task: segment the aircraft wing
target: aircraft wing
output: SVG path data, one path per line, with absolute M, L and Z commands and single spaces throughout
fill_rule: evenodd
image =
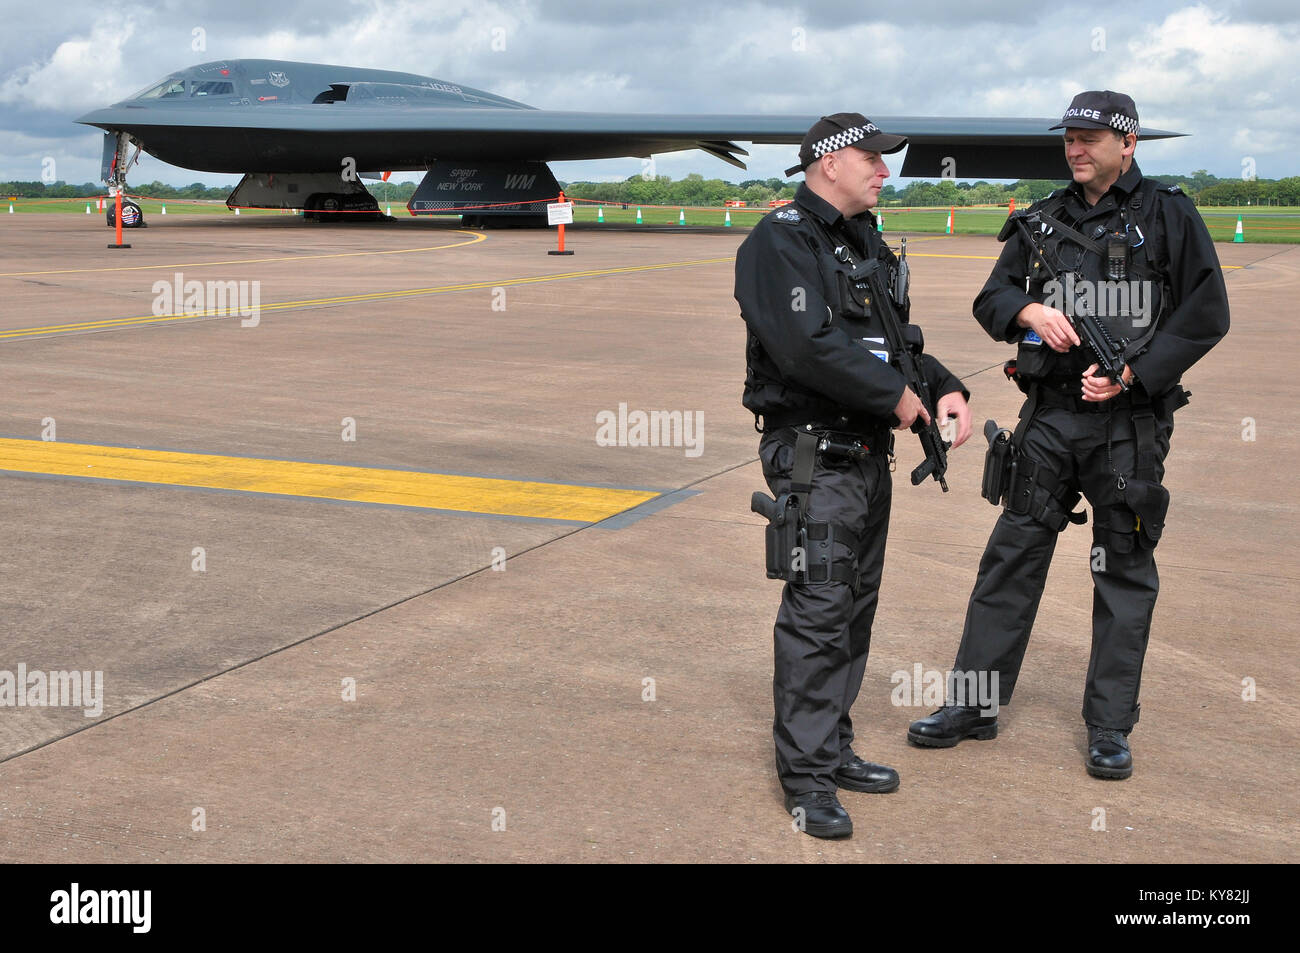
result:
M 745 152 L 736 142 L 797 145 L 818 117 L 813 115 L 661 114 L 557 111 L 526 108 L 450 108 L 402 103 L 396 106 L 342 101 L 322 104 L 161 103 L 146 107 L 129 101 L 89 113 L 76 121 L 112 132 L 125 131 L 137 139 L 148 153 L 173 165 L 210 172 L 337 172 L 345 156 L 355 160 L 355 168 L 421 171 L 437 160 L 552 161 L 641 156 L 698 148 L 742 169 Z M 1069 178 L 1059 131 L 1049 131 L 1056 118 L 877 117 L 873 120 L 887 132 L 908 136 L 910 143 L 901 175 L 932 178 Z M 1142 130 L 1142 140 L 1182 135 L 1160 130 Z

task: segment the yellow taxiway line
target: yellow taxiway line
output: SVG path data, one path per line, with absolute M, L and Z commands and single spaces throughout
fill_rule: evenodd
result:
M 325 464 L 7 438 L 0 438 L 0 471 L 212 489 L 487 514 L 586 522 L 603 520 L 661 495 L 655 492 Z
M 176 268 L 192 268 L 222 265 L 304 261 L 308 260 L 405 254 L 441 250 L 475 244 L 486 240 L 486 234 L 458 230 L 453 233 L 472 236 L 466 240 L 433 246 L 387 250 L 245 259 L 178 263 L 161 263 L 131 266 L 113 266 L 93 268 L 1 273 L 0 277 L 20 277 L 91 273 Z
M 381 301 L 412 297 L 572 279 L 579 279 L 729 262 L 735 258 L 725 257 L 550 274 L 540 276 L 490 280 L 395 291 L 384 291 L 261 304 L 258 314 L 348 303 Z M 47 326 L 19 328 L 0 331 L 0 340 L 44 336 L 76 332 L 108 330 L 209 317 L 238 316 L 237 308 L 233 306 L 225 310 L 213 309 L 174 314 L 125 317 Z

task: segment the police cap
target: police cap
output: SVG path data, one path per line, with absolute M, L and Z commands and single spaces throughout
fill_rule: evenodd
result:
M 1139 130 L 1138 113 L 1133 99 L 1127 95 L 1108 90 L 1084 91 L 1075 96 L 1060 122 L 1049 129 L 1055 129 L 1080 127 L 1089 128 L 1113 128 L 1125 134 L 1137 134 Z
M 790 176 L 804 170 L 822 156 L 849 146 L 868 152 L 891 153 L 897 152 L 907 145 L 906 137 L 887 134 L 863 115 L 856 113 L 843 112 L 823 117 L 813 125 L 804 138 L 799 153 L 800 163 L 786 170 L 785 175 Z

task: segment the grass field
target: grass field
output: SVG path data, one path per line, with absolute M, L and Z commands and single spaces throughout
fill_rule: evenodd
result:
M 1215 241 L 1233 241 L 1238 214 L 1242 216 L 1245 241 L 1259 243 L 1300 243 L 1300 208 L 1292 210 L 1276 208 L 1262 213 L 1258 208 L 1228 208 L 1207 207 L 1200 211 Z M 886 210 L 882 212 L 886 234 L 892 231 L 944 233 L 949 212 L 948 208 Z M 1005 208 L 958 208 L 954 216 L 954 233 L 965 235 L 996 235 L 1008 215 Z M 596 222 L 598 208 L 607 223 L 626 223 L 635 221 L 636 207 L 624 211 L 620 206 L 582 206 L 575 207 L 575 221 Z M 724 225 L 726 209 L 688 209 L 684 210 L 687 225 Z M 677 223 L 680 209 L 642 208 L 643 221 L 647 223 Z M 732 226 L 750 226 L 770 210 L 766 209 L 731 209 Z
M 3 204 L 15 206 L 15 213 L 33 213 L 84 214 L 88 204 L 92 216 L 105 214 L 97 210 L 96 199 L 20 199 L 10 202 L 6 196 Z M 165 201 L 145 199 L 136 200 L 147 218 L 162 214 L 162 207 L 166 205 L 168 214 L 193 214 L 234 215 L 221 200 L 203 201 L 190 199 Z M 288 214 L 279 210 L 245 209 L 240 214 L 282 215 Z
M 1200 210 L 1214 241 L 1232 242 L 1238 216 L 1242 217 L 1245 240 L 1251 243 L 1300 243 L 1300 209 L 1274 208 L 1262 210 L 1255 208 L 1206 207 Z M 886 209 L 882 210 L 885 232 L 944 233 L 949 209 Z M 699 225 L 724 226 L 727 210 L 718 208 L 643 207 L 641 211 L 643 224 L 678 224 L 680 215 L 684 214 L 686 226 Z M 954 217 L 955 233 L 965 235 L 995 235 L 1000 229 L 1008 211 L 1003 208 L 958 208 Z M 164 204 L 168 214 L 234 215 L 221 201 L 171 200 L 163 201 L 147 199 L 139 202 L 147 218 L 161 215 Z M 87 199 L 19 199 L 5 204 L 13 206 L 15 213 L 85 214 Z M 609 224 L 634 224 L 637 216 L 637 208 L 582 203 L 575 206 L 575 222 L 596 223 L 599 215 Z M 730 209 L 732 227 L 749 227 L 770 209 Z M 241 215 L 286 215 L 281 210 L 242 210 Z M 394 217 L 406 217 L 405 205 L 398 203 L 392 206 Z M 99 215 L 94 200 L 90 200 L 91 215 Z M 389 207 L 381 202 L 381 211 Z

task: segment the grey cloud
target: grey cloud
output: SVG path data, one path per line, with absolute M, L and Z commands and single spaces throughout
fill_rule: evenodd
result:
M 876 115 L 1058 115 L 1078 89 L 1128 83 L 1146 122 L 1195 133 L 1195 138 L 1175 144 L 1143 146 L 1143 154 L 1185 170 L 1194 165 L 1229 174 L 1238 167 L 1240 147 L 1228 144 L 1241 128 L 1273 151 L 1258 158 L 1281 168 L 1300 150 L 1300 135 L 1279 117 L 1277 103 L 1295 98 L 1295 70 L 1275 69 L 1266 74 L 1247 57 L 1230 69 L 1207 67 L 1207 49 L 1169 29 L 1158 44 L 1152 39 L 1169 15 L 1195 4 L 1109 2 L 1052 6 L 1026 0 L 973 0 L 957 9 L 934 0 L 880 6 L 838 2 L 702 4 L 680 0 L 623 4 L 562 0 L 397 4 L 377 2 L 235 2 L 210 5 L 199 17 L 183 4 L 71 2 L 21 10 L 24 31 L 0 36 L 0 129 L 73 144 L 86 133 L 70 121 L 81 112 L 123 97 L 188 64 L 227 57 L 268 57 L 405 70 L 490 90 L 543 108 L 649 112 L 770 112 L 814 114 L 848 108 Z M 89 38 L 94 26 L 134 16 L 134 29 L 115 67 L 48 69 L 41 74 L 45 97 L 17 82 L 32 64 L 47 65 L 62 41 Z M 1227 15 L 1226 24 L 1249 24 L 1275 47 L 1298 50 L 1291 3 L 1243 0 L 1206 6 Z M 699 154 L 667 159 L 661 168 L 730 178 L 737 171 Z M 777 147 L 756 151 L 751 167 L 761 177 L 780 173 L 787 151 Z M 207 29 L 207 51 L 190 50 L 192 27 Z M 492 29 L 504 30 L 505 51 L 491 50 Z M 1092 50 L 1093 30 L 1105 30 L 1106 51 Z M 805 29 L 803 51 L 793 49 L 791 30 Z M 178 170 L 168 181 L 193 182 L 199 174 Z M 98 144 L 87 139 L 87 162 L 98 164 Z M 8 165 L 10 155 L 0 140 L 0 165 Z
M 1230 14 L 1234 20 L 1283 25 L 1300 23 L 1300 9 L 1293 0 L 1234 0 L 1234 2 L 1209 4 L 1212 9 L 1219 10 Z

